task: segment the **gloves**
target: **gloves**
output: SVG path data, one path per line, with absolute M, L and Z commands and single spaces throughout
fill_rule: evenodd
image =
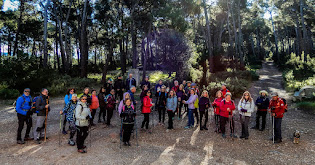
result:
M 241 111 L 242 112 L 247 112 L 247 110 L 242 108 Z
M 89 114 L 86 118 L 86 120 L 89 120 L 90 118 Z

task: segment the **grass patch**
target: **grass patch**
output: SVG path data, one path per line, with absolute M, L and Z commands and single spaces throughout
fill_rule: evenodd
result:
M 315 102 L 313 101 L 302 101 L 304 102 L 300 102 L 295 105 L 300 109 L 304 110 L 306 112 L 315 114 Z

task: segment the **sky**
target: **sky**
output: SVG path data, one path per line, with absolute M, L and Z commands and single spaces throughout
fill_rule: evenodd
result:
M 9 0 L 4 0 L 3 9 L 1 10 L 6 11 L 9 9 L 13 10 L 17 10 L 18 9 L 19 1 L 16 1 L 12 2 Z

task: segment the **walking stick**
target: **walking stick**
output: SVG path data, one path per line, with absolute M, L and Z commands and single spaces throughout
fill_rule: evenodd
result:
M 139 145 L 138 144 L 138 140 L 137 129 L 136 116 L 135 117 L 135 124 L 136 136 L 137 148 Z
M 123 130 L 122 129 L 123 123 L 123 119 L 121 119 L 121 123 L 120 136 L 120 150 L 121 148 L 122 136 Z
M 274 143 L 274 124 L 275 120 L 274 122 L 274 116 L 272 116 L 272 120 L 273 130 L 273 145 Z
M 47 123 L 48 109 L 49 108 L 46 108 L 46 112 L 45 121 L 45 131 L 44 138 L 44 142 L 46 142 L 46 137 Z M 46 103 L 47 106 L 49 103 L 49 96 L 47 96 Z
M 62 113 L 60 116 L 60 125 L 59 138 L 59 148 L 61 144 L 61 137 L 60 136 L 62 128 L 61 129 L 62 125 L 61 127 L 62 123 Z

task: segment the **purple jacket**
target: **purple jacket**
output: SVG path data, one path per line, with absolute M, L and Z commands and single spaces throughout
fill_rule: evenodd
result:
M 126 94 L 128 94 L 126 91 L 123 95 L 123 100 L 120 101 L 118 108 L 118 112 L 120 115 L 123 110 L 125 98 Z M 132 101 L 131 104 L 132 105 L 133 105 Z
M 203 97 L 202 96 L 199 100 L 199 109 L 200 111 L 204 111 L 208 108 L 210 107 L 210 102 L 209 98 Z
M 195 109 L 195 108 L 194 104 L 196 100 L 198 97 L 197 95 L 191 95 L 187 101 L 186 100 L 185 104 L 188 104 L 188 108 L 191 109 Z

